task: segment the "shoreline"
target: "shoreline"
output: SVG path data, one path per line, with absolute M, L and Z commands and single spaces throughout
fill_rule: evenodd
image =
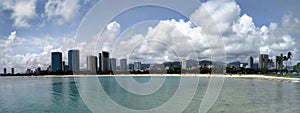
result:
M 238 75 L 240 74 L 224 75 L 219 75 L 201 74 L 128 74 L 121 74 L 117 75 L 54 75 L 36 76 L 1 76 L 0 78 L 41 78 L 46 77 L 44 78 L 55 77 L 102 77 L 111 77 L 115 76 L 119 77 L 124 76 L 124 77 L 129 76 L 158 76 L 175 77 L 180 77 L 184 76 L 189 77 L 224 77 L 225 79 L 228 78 L 233 78 L 250 79 L 256 79 L 269 80 L 287 82 L 300 82 L 300 78 L 281 77 L 271 76 L 256 74 L 246 74 Z

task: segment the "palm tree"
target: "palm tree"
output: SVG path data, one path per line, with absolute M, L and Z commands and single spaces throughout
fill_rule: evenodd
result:
M 278 69 L 280 70 L 282 67 L 283 55 L 281 54 L 280 56 L 276 56 L 276 64 Z
M 287 56 L 286 57 L 286 70 L 288 65 L 287 64 L 288 60 L 291 60 L 293 56 L 291 52 L 288 52 Z
M 287 69 L 287 65 L 288 61 L 289 60 L 293 57 L 291 52 L 288 52 L 287 56 L 283 56 L 283 54 L 280 54 L 280 56 L 276 56 L 276 62 L 279 66 L 280 72 L 282 68 L 283 61 L 286 61 L 286 65 L 285 69 Z
M 280 56 L 276 56 L 276 63 L 278 70 L 279 68 L 280 73 L 282 73 L 282 66 L 284 58 L 283 54 L 280 54 Z

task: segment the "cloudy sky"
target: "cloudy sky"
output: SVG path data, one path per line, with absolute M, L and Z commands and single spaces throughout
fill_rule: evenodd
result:
M 63 60 L 67 60 L 67 50 L 72 49 L 79 49 L 80 53 L 81 69 L 85 68 L 86 55 L 96 55 L 99 51 L 103 50 L 111 52 L 111 57 L 122 58 L 126 58 L 130 61 L 140 61 L 150 63 L 157 63 L 182 59 L 210 59 L 232 61 L 239 61 L 246 62 L 248 56 L 253 56 L 257 63 L 257 58 L 258 54 L 263 53 L 269 54 L 273 59 L 281 53 L 285 54 L 289 51 L 293 52 L 293 57 L 289 64 L 291 65 L 299 61 L 300 56 L 298 43 L 300 39 L 300 9 L 298 0 L 287 0 L 283 1 L 265 0 L 203 0 L 199 1 L 191 0 L 184 1 L 178 0 L 168 0 L 157 2 L 160 0 L 139 0 L 139 3 L 134 0 L 56 0 L 0 0 L 0 74 L 4 67 L 9 68 L 14 67 L 17 72 L 24 72 L 26 68 L 34 69 L 41 66 L 44 70 L 50 63 L 51 51 L 59 51 L 63 52 Z

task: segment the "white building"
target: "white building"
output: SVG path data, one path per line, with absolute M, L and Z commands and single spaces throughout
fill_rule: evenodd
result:
M 116 58 L 110 58 L 110 69 L 111 71 L 115 71 L 116 69 Z
M 268 68 L 268 64 L 269 60 L 268 62 L 269 58 L 269 55 L 265 54 L 260 54 L 259 57 L 259 68 L 262 69 L 267 69 Z
M 253 68 L 253 57 L 249 56 L 247 68 Z
M 126 71 L 127 69 L 127 59 L 120 59 L 120 70 L 122 71 Z
M 182 59 L 182 63 L 181 66 L 182 64 L 182 69 L 187 69 L 187 63 L 186 59 Z
M 87 56 L 87 61 L 86 59 L 87 67 L 87 71 L 94 72 L 98 71 L 97 70 L 97 66 L 98 68 L 97 63 L 97 57 L 95 56 Z

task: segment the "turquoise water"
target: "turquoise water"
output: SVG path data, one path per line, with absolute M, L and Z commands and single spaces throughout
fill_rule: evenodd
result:
M 90 112 L 94 111 L 92 107 L 85 103 L 87 101 L 82 98 L 82 92 L 76 87 L 83 88 L 82 83 L 76 84 L 75 80 L 86 79 L 81 77 L 74 79 L 74 77 L 38 77 L 34 78 L 0 77 L 0 112 L 24 112 L 28 113 L 33 112 L 55 112 L 72 113 L 76 112 L 81 113 Z M 215 103 L 208 112 L 215 113 L 266 112 L 272 113 L 276 112 L 281 113 L 283 112 L 292 113 L 300 113 L 300 83 L 277 82 L 268 80 L 252 79 L 226 78 L 224 82 L 222 90 Z M 167 77 L 161 87 L 153 93 L 149 95 L 140 95 L 131 93 L 118 84 L 117 80 L 113 77 L 94 77 L 91 79 L 98 79 L 98 80 L 106 94 L 108 95 L 110 100 L 125 108 L 139 111 L 140 110 L 147 110 L 163 106 L 165 102 L 171 100 L 179 87 L 181 77 Z M 200 76 L 198 84 L 191 84 L 194 85 L 198 85 L 196 92 L 191 101 L 183 111 L 183 112 L 190 113 L 198 112 L 198 110 L 206 90 L 209 82 L 209 78 L 201 77 Z M 134 77 L 134 80 L 142 84 L 147 82 L 152 79 L 149 77 Z M 183 88 L 188 89 L 192 87 L 188 85 L 183 85 Z M 100 110 L 96 112 L 115 112 L 114 110 L 108 111 L 102 111 Z M 97 84 L 91 84 L 91 90 L 93 86 L 98 87 Z M 103 100 L 99 99 L 97 101 L 103 104 Z M 173 108 L 165 108 L 166 112 Z M 100 103 L 94 106 L 99 108 Z M 161 79 L 161 77 L 152 77 L 157 79 Z M 128 76 L 123 78 L 127 80 Z M 175 104 L 171 107 L 176 107 Z

